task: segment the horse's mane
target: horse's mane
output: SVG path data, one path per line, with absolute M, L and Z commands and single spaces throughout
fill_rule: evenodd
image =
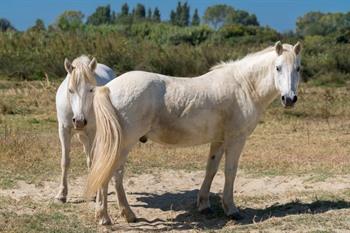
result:
M 266 54 L 275 50 L 274 46 L 270 46 L 260 51 L 251 53 L 243 57 L 236 60 L 222 61 L 218 64 L 217 64 L 210 68 L 210 70 L 214 70 L 218 69 L 223 68 L 234 65 L 237 63 L 241 61 L 244 61 L 250 58 L 254 59 L 255 58 L 260 55 Z M 289 44 L 283 44 L 283 51 L 293 51 L 293 46 Z
M 223 70 L 235 79 L 247 93 L 252 93 L 256 92 L 256 84 L 260 80 L 260 77 L 265 77 L 268 72 L 271 72 L 271 69 L 274 68 L 274 63 L 276 59 L 277 55 L 275 51 L 275 47 L 273 46 L 257 52 L 249 54 L 242 58 L 234 61 L 223 62 L 211 68 L 212 72 L 218 70 L 218 71 Z M 287 62 L 292 63 L 294 62 L 296 55 L 293 51 L 293 46 L 288 44 L 283 44 L 283 51 L 282 55 Z
M 91 61 L 89 57 L 85 55 L 81 55 L 81 56 L 74 59 L 72 63 L 73 70 L 71 74 L 70 81 L 70 87 L 74 89 L 75 89 L 78 84 L 80 83 L 81 79 L 82 78 L 83 78 L 88 82 L 94 85 L 96 85 L 96 80 L 93 72 L 90 71 L 89 65 Z

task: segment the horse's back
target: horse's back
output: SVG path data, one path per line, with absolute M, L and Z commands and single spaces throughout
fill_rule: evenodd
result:
M 98 63 L 96 68 L 95 70 L 96 78 L 96 82 L 98 86 L 101 86 L 106 84 L 110 81 L 116 77 L 116 75 L 114 71 L 109 67 L 103 64 Z
M 140 127 L 142 132 L 146 134 L 151 140 L 165 144 L 180 145 L 184 146 L 189 145 L 206 143 L 218 138 L 222 133 L 222 121 L 223 116 L 218 104 L 208 85 L 202 85 L 199 79 L 195 80 L 170 77 L 154 73 L 138 71 L 132 71 L 122 75 L 117 79 L 107 84 L 111 91 L 111 97 L 112 103 L 121 116 L 128 116 L 128 119 L 125 118 L 123 124 L 127 124 L 130 128 Z

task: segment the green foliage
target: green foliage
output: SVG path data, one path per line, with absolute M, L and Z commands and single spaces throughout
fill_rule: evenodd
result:
M 200 23 L 200 18 L 198 13 L 198 9 L 195 9 L 192 19 L 191 23 L 193 27 L 194 26 L 198 26 Z
M 259 24 L 257 18 L 255 14 L 249 14 L 248 12 L 240 10 L 234 10 L 233 12 L 228 15 L 225 21 L 225 24 L 233 24 L 250 25 L 259 26 Z
M 223 4 L 219 4 L 217 5 L 211 6 L 207 8 L 203 17 L 205 23 L 206 23 L 212 26 L 216 29 L 223 25 L 226 20 L 227 17 L 234 12 L 234 9 L 230 6 Z
M 140 4 L 137 4 L 135 9 L 134 10 L 134 17 L 139 20 L 142 19 L 144 19 L 146 16 L 146 11 L 144 5 Z
M 171 23 L 174 25 L 183 27 L 185 26 L 189 26 L 190 14 L 190 8 L 187 3 L 188 2 L 183 3 L 179 2 L 178 3 L 176 10 L 177 11 L 171 11 L 170 18 Z
M 4 18 L 0 18 L 0 31 L 3 32 L 10 30 L 16 30 L 12 25 L 9 20 L 8 20 Z
M 259 26 L 258 20 L 254 14 L 249 14 L 248 12 L 240 10 L 236 10 L 231 6 L 223 4 L 219 4 L 217 5 L 211 6 L 206 9 L 203 19 L 204 19 L 204 22 L 210 25 L 216 29 L 224 25 L 233 24 L 250 25 Z
M 82 12 L 78 11 L 66 11 L 60 15 L 57 19 L 55 25 L 54 23 L 53 27 L 59 29 L 63 31 L 76 30 L 83 27 L 83 20 L 84 16 Z
M 161 15 L 159 9 L 156 7 L 154 10 L 152 18 L 152 20 L 156 22 L 160 22 L 161 20 Z
M 33 27 L 24 32 L 10 30 L 11 23 L 5 20 L 0 21 L 0 25 L 4 28 L 0 34 L 0 75 L 5 75 L 22 79 L 41 79 L 45 76 L 54 77 L 62 77 L 66 75 L 62 64 L 65 57 L 72 59 L 82 54 L 89 54 L 97 57 L 98 61 L 109 65 L 119 73 L 139 69 L 179 76 L 189 76 L 202 74 L 219 61 L 224 60 L 242 58 L 245 54 L 262 49 L 280 40 L 286 43 L 296 43 L 299 39 L 303 46 L 302 57 L 302 78 L 318 85 L 338 86 L 347 84 L 350 79 L 350 48 L 349 44 L 350 38 L 349 13 L 327 13 L 311 12 L 298 19 L 297 26 L 297 33 L 288 32 L 281 35 L 271 28 L 259 26 L 255 15 L 235 9 L 227 5 L 217 5 L 207 8 L 204 17 L 204 21 L 215 28 L 221 26 L 219 30 L 214 30 L 206 24 L 200 25 L 200 19 L 196 8 L 191 21 L 192 26 L 187 26 L 189 22 L 189 5 L 179 2 L 176 11 L 172 11 L 170 23 L 161 22 L 159 8 L 149 9 L 147 18 L 145 18 L 145 8 L 142 4 L 138 4 L 131 14 L 127 2 L 122 7 L 120 13 L 111 12 L 109 5 L 97 8 L 84 25 L 84 15 L 78 11 L 66 11 L 58 17 L 55 23 L 46 30 L 43 20 L 38 19 Z M 10 106 L 4 105 L 3 111 L 12 112 Z
M 329 13 L 313 12 L 309 12 L 303 16 L 298 18 L 296 24 L 297 27 L 296 30 L 298 34 L 303 36 L 310 35 L 320 35 L 325 36 L 331 33 L 333 33 L 339 30 L 345 29 L 349 30 L 350 26 L 350 12 L 346 13 Z
M 270 42 L 272 43 L 279 40 L 280 39 L 280 35 L 275 31 L 270 28 L 266 27 L 250 26 L 245 26 L 238 24 L 230 24 L 224 26 L 220 28 L 218 32 L 219 38 L 222 41 L 230 42 L 236 44 L 234 43 L 242 42 L 246 43 L 259 42 L 263 43 L 266 42 Z
M 34 26 L 30 28 L 29 29 L 29 30 L 38 31 L 44 31 L 46 30 L 44 22 L 42 19 L 37 19 Z
M 129 7 L 127 3 L 124 3 L 121 8 L 121 12 L 120 15 L 123 16 L 128 16 L 129 14 Z
M 86 23 L 88 24 L 95 25 L 108 24 L 112 22 L 112 16 L 111 12 L 110 5 L 106 5 L 108 6 L 99 6 L 93 14 L 89 16 Z

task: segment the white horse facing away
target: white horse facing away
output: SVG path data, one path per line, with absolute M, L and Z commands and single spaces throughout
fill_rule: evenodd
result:
M 58 129 L 62 152 L 61 165 L 62 173 L 59 191 L 56 197 L 57 200 L 61 202 L 66 202 L 68 192 L 67 179 L 67 173 L 70 161 L 69 155 L 70 149 L 70 143 L 72 134 L 77 133 L 79 140 L 83 145 L 87 160 L 87 165 L 89 169 L 92 160 L 90 151 L 95 134 L 95 122 L 92 107 L 85 104 L 84 99 L 91 105 L 93 98 L 93 89 L 97 85 L 99 86 L 104 85 L 116 77 L 114 71 L 106 65 L 97 63 L 94 57 L 91 61 L 89 57 L 83 55 L 75 59 L 72 63 L 66 58 L 64 64 L 67 73 L 66 77 L 59 87 L 56 96 L 56 106 L 58 122 Z M 80 77 L 83 77 L 81 82 L 72 84 L 72 81 L 76 80 Z M 75 90 L 71 89 L 71 85 L 75 87 Z M 88 82 L 83 81 L 88 79 Z
M 111 224 L 107 211 L 107 186 L 110 179 L 114 177 L 121 212 L 126 218 L 129 223 L 137 220 L 128 203 L 123 186 L 123 169 L 128 153 L 142 135 L 156 142 L 177 147 L 189 146 L 210 143 L 210 148 L 205 177 L 198 194 L 197 203 L 199 211 L 206 212 L 210 209 L 209 192 L 212 181 L 217 171 L 221 158 L 225 153 L 225 179 L 222 202 L 222 206 L 226 215 L 235 219 L 242 218 L 233 201 L 233 188 L 240 155 L 247 138 L 253 131 L 267 106 L 280 94 L 283 107 L 292 107 L 297 100 L 297 88 L 299 80 L 300 56 L 301 47 L 299 43 L 294 46 L 277 42 L 274 46 L 253 54 L 248 55 L 240 60 L 220 64 L 204 75 L 193 78 L 175 78 L 159 74 L 139 71 L 125 73 L 105 86 L 96 88 L 93 105 L 95 114 L 97 130 L 93 150 L 94 159 L 88 179 L 86 194 L 91 195 L 98 191 L 99 201 L 96 207 L 96 216 L 101 224 Z

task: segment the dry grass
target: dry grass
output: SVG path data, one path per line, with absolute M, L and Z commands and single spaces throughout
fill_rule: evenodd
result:
M 313 174 L 315 178 L 322 180 L 328 177 L 350 173 L 350 117 L 350 91 L 346 88 L 316 88 L 303 84 L 301 90 L 296 108 L 289 110 L 282 109 L 278 101 L 274 102 L 249 140 L 244 150 L 239 169 L 246 175 L 255 177 L 283 175 L 288 176 L 301 176 L 305 174 Z M 57 180 L 60 173 L 60 150 L 56 127 L 54 96 L 58 83 L 42 82 L 20 82 L 0 80 L 0 188 L 5 189 L 14 187 L 19 180 L 37 184 L 49 180 Z M 91 216 L 77 216 L 76 206 L 57 207 L 39 205 L 34 215 L 21 214 L 9 208 L 15 200 L 1 198 L 1 218 L 6 220 L 6 231 L 19 232 L 54 231 L 65 225 L 63 232 L 75 232 L 93 230 L 95 226 L 90 224 Z M 127 175 L 151 172 L 155 169 L 180 169 L 191 170 L 204 169 L 209 145 L 178 149 L 169 148 L 149 142 L 135 147 L 129 157 Z M 315 230 L 349 229 L 349 209 L 317 214 L 297 214 L 284 217 L 275 217 L 263 222 L 238 226 L 234 224 L 228 224 L 221 231 L 228 232 L 233 229 L 241 231 L 308 231 L 310 225 Z M 72 162 L 70 172 L 74 177 L 86 173 L 85 160 L 81 147 L 75 140 L 72 146 Z M 312 201 L 309 193 L 302 197 L 304 203 Z M 27 204 L 16 201 L 15 206 L 25 209 Z M 345 193 L 341 196 L 349 202 L 349 193 Z M 261 209 L 268 197 L 260 199 Z M 324 200 L 333 200 L 336 198 L 327 196 Z M 83 213 L 83 207 L 79 207 L 79 213 Z M 43 223 L 53 224 L 52 228 Z M 18 220 L 23 226 L 16 225 Z M 32 200 L 30 205 L 37 205 Z M 71 217 L 77 221 L 67 220 Z M 320 203 L 321 207 L 328 204 Z M 266 211 L 275 211 L 273 208 Z M 297 223 L 300 227 L 295 229 Z

